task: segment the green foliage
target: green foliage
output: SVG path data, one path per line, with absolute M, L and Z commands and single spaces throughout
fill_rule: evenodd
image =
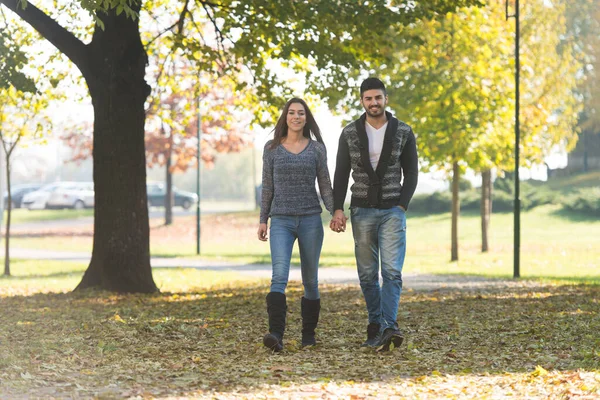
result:
M 600 220 L 600 186 L 595 188 L 581 189 L 575 193 L 564 197 L 561 203 L 565 210 L 580 213 Z
M 0 89 L 8 89 L 9 86 L 14 86 L 18 91 L 32 93 L 37 91 L 34 80 L 22 72 L 23 65 L 26 65 L 28 60 L 26 55 L 21 49 L 11 36 L 8 27 L 5 23 L 0 22 Z
M 369 73 L 383 77 L 389 87 L 390 105 L 400 118 L 411 124 L 418 137 L 419 154 L 424 160 L 425 168 L 435 167 L 450 172 L 454 162 L 458 161 L 462 168 L 470 168 L 476 171 L 492 168 L 510 169 L 514 167 L 514 22 L 505 21 L 504 1 L 494 0 L 479 8 L 459 8 L 457 12 L 438 16 L 430 20 L 421 20 L 400 29 L 382 50 L 393 54 L 394 62 L 372 69 Z M 526 163 L 538 163 L 557 146 L 569 149 L 576 140 L 577 113 L 581 108 L 581 99 L 575 95 L 582 54 L 572 41 L 566 38 L 565 1 L 553 2 L 551 6 L 545 0 L 533 0 L 521 5 L 521 110 L 522 160 Z M 354 109 L 354 104 L 346 103 L 346 109 Z M 361 76 L 363 71 L 356 71 L 352 76 Z
M 477 3 L 473 0 L 424 2 L 415 3 L 411 9 L 407 6 L 391 7 L 388 1 L 378 0 L 366 3 L 354 2 L 335 3 L 330 0 L 273 2 L 262 0 L 238 1 L 228 0 L 223 2 L 170 3 L 159 1 L 147 1 L 140 16 L 143 30 L 156 25 L 155 21 L 168 21 L 163 25 L 172 27 L 160 33 L 159 46 L 163 55 L 172 50 L 195 65 L 194 69 L 210 75 L 210 83 L 226 77 L 235 77 L 235 91 L 241 94 L 240 99 L 252 113 L 254 121 L 264 126 L 271 125 L 282 104 L 293 95 L 308 97 L 315 94 L 335 105 L 353 86 L 347 75 L 349 69 L 364 68 L 373 62 L 385 63 L 392 58 L 380 49 L 395 27 L 413 22 L 418 19 L 449 11 L 458 6 Z M 278 72 L 279 67 L 285 67 L 297 76 Z M 145 35 L 149 43 L 157 37 Z
M 459 189 L 460 191 L 464 191 L 471 190 L 473 187 L 472 183 L 468 180 L 468 179 L 460 177 L 462 178 L 459 181 Z

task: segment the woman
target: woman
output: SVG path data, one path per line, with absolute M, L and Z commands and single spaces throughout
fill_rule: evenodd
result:
M 287 101 L 274 130 L 274 138 L 265 145 L 263 161 L 262 198 L 258 239 L 267 242 L 267 221 L 271 216 L 270 245 L 273 270 L 270 291 L 266 298 L 269 321 L 269 333 L 264 336 L 263 341 L 265 346 L 275 351 L 282 351 L 287 309 L 285 290 L 288 282 L 292 249 L 297 237 L 299 245 L 304 295 L 301 300 L 302 330 L 302 347 L 316 344 L 315 331 L 318 322 L 320 309 L 320 297 L 318 289 L 318 266 L 323 239 L 323 228 L 320 214 L 322 210 L 315 187 L 315 180 L 317 178 L 321 195 L 328 211 L 333 213 L 333 196 L 330 178 L 327 166 L 326 151 L 318 126 L 306 103 L 297 97 Z M 315 139 L 311 139 L 311 132 Z

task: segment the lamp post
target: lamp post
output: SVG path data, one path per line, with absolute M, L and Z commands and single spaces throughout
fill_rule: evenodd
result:
M 516 87 L 515 100 L 515 164 L 514 183 L 515 187 L 514 196 L 514 264 L 513 278 L 520 278 L 520 191 L 519 168 L 519 163 L 520 123 L 519 121 L 520 93 L 519 83 L 520 79 L 520 57 L 519 53 L 520 37 L 519 2 L 519 0 L 515 0 L 515 13 L 510 16 L 508 12 L 509 4 L 509 0 L 506 0 L 506 19 L 515 18 L 516 31 L 515 46 L 515 63 L 516 67 L 515 76 L 515 89 Z
M 196 254 L 200 256 L 201 250 L 201 243 L 200 239 L 201 235 L 201 223 L 200 219 L 201 215 L 201 169 L 201 142 L 202 134 L 201 127 L 200 90 L 199 86 L 197 97 L 197 169 L 196 192 L 197 196 L 196 213 Z

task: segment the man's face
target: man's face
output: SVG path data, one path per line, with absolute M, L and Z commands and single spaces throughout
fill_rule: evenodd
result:
M 388 98 L 385 94 L 383 90 L 379 89 L 373 89 L 365 91 L 362 95 L 361 103 L 369 117 L 379 117 L 385 112 L 385 108 L 387 104 Z

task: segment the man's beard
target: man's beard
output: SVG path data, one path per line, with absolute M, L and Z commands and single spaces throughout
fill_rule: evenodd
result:
M 377 107 L 379 108 L 371 109 L 367 109 L 365 110 L 368 116 L 371 117 L 377 117 L 381 116 L 384 112 L 384 111 L 383 107 Z

